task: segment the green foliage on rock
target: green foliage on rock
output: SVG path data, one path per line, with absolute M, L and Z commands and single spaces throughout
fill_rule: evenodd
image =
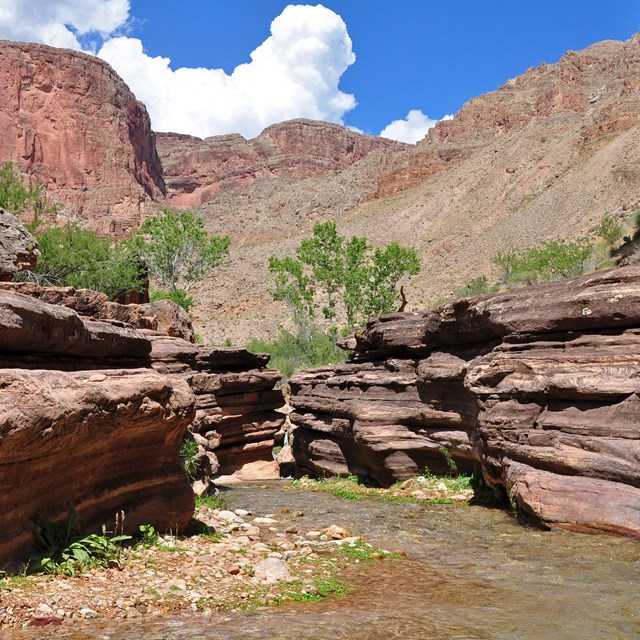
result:
M 43 217 L 54 213 L 56 209 L 46 198 L 41 187 L 25 179 L 15 168 L 12 162 L 6 162 L 0 169 L 0 207 L 19 217 L 27 217 L 29 220 L 26 225 L 29 231 L 33 232 L 39 226 Z
M 344 322 L 348 327 L 354 327 L 364 322 L 369 317 L 391 312 L 397 308 L 398 302 L 397 284 L 404 275 L 418 273 L 420 266 L 415 249 L 403 247 L 394 241 L 384 248 L 371 248 L 365 238 L 355 236 L 349 239 L 339 235 L 334 222 L 315 224 L 312 237 L 304 238 L 296 250 L 296 257 L 289 256 L 282 258 L 271 256 L 269 260 L 269 269 L 274 279 L 274 287 L 270 290 L 274 299 L 285 301 L 293 310 L 295 314 L 302 314 L 314 322 L 320 312 L 323 319 L 332 323 Z
M 278 337 L 272 341 L 253 339 L 246 346 L 247 350 L 257 353 L 268 353 L 272 356 L 268 366 L 281 372 L 286 381 L 298 370 L 330 364 L 339 364 L 345 362 L 348 353 L 336 346 L 336 336 L 334 332 L 325 332 L 315 327 L 305 331 L 291 332 L 281 328 Z
M 160 215 L 148 218 L 132 236 L 130 244 L 148 270 L 149 274 L 165 289 L 171 292 L 181 289 L 186 293 L 192 285 L 224 262 L 228 254 L 231 240 L 228 236 L 209 236 L 204 228 L 203 220 L 189 211 L 178 212 L 165 208 Z

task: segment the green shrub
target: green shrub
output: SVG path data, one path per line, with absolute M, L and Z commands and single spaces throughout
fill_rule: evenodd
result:
M 345 362 L 348 353 L 336 346 L 336 340 L 337 336 L 335 331 L 324 332 L 316 328 L 296 333 L 280 328 L 278 337 L 272 342 L 258 339 L 251 340 L 246 346 L 247 350 L 257 353 L 268 353 L 272 356 L 268 366 L 281 372 L 285 380 L 289 379 L 295 372 L 302 369 L 330 364 L 339 364 Z
M 494 285 L 490 285 L 487 276 L 483 275 L 472 280 L 462 289 L 455 292 L 455 296 L 458 298 L 464 298 L 495 292 L 498 288 Z
M 65 521 L 55 524 L 46 518 L 36 518 L 36 523 L 39 528 L 35 534 L 35 544 L 31 560 L 27 568 L 27 573 L 57 573 L 72 576 L 77 572 L 81 572 L 97 566 L 107 566 L 110 561 L 118 558 L 121 552 L 121 543 L 130 540 L 130 536 L 123 535 L 113 536 L 107 535 L 104 526 L 102 535 L 94 534 L 84 534 L 82 525 L 77 519 L 75 510 L 71 509 Z
M 619 242 L 622 237 L 623 232 L 622 228 L 622 224 L 613 217 L 607 215 L 600 222 L 596 229 L 596 234 L 603 239 L 609 249 L 614 248 L 615 244 Z
M 520 252 L 510 249 L 504 252 L 497 252 L 491 261 L 499 267 L 502 281 L 509 285 L 521 283 L 530 284 L 575 276 L 583 273 L 585 263 L 592 253 L 593 249 L 585 240 L 573 242 L 546 241 L 539 247 L 532 247 Z
M 17 216 L 30 218 L 26 225 L 29 231 L 33 232 L 39 225 L 43 218 L 54 214 L 57 208 L 48 201 L 41 187 L 26 180 L 15 168 L 12 162 L 7 162 L 0 169 L 0 207 Z
M 180 450 L 180 459 L 183 467 L 190 481 L 193 482 L 200 466 L 200 464 L 197 457 L 199 449 L 198 445 L 193 438 L 188 435 L 183 441 Z
M 17 279 L 31 279 L 45 286 L 68 286 L 92 289 L 103 292 L 112 300 L 133 290 L 140 291 L 145 287 L 145 277 L 137 260 L 124 243 L 112 243 L 108 240 L 97 236 L 93 231 L 83 228 L 78 223 L 68 223 L 61 227 L 54 227 L 35 233 L 41 255 L 35 269 L 31 272 L 17 274 Z
M 169 300 L 181 306 L 185 311 L 189 312 L 194 305 L 195 304 L 193 298 L 187 295 L 186 291 L 182 289 L 164 290 L 154 289 L 150 291 L 149 296 L 150 301 L 153 302 L 160 300 Z

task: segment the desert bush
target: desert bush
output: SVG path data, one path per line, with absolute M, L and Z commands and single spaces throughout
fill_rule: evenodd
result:
M 179 288 L 172 290 L 166 290 L 152 289 L 149 293 L 149 298 L 151 302 L 162 300 L 169 300 L 181 306 L 185 311 L 189 312 L 194 305 L 194 300 L 192 297 L 188 296 L 185 290 Z
M 326 332 L 315 327 L 309 330 L 296 333 L 280 328 L 278 337 L 272 341 L 253 339 L 246 346 L 247 350 L 257 353 L 268 353 L 272 356 L 268 366 L 282 373 L 284 380 L 288 380 L 295 372 L 302 369 L 330 364 L 339 364 L 345 362 L 348 353 L 336 346 L 337 334 L 333 331 Z
M 613 217 L 608 215 L 603 217 L 596 229 L 596 233 L 606 244 L 609 249 L 613 249 L 616 244 L 622 239 L 623 231 L 622 224 Z

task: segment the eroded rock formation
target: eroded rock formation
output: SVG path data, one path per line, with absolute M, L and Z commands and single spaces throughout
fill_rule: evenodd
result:
M 283 416 L 274 410 L 283 405 L 282 392 L 273 388 L 280 379 L 280 372 L 264 369 L 270 357 L 263 354 L 253 354 L 243 349 L 231 348 L 210 349 L 189 343 L 181 339 L 147 331 L 142 331 L 152 342 L 152 366 L 158 372 L 183 378 L 188 382 L 196 397 L 196 417 L 190 428 L 200 448 L 201 469 L 196 479 L 198 492 L 205 492 L 211 478 L 241 480 L 279 478 L 279 468 L 272 455 L 275 434 L 283 424 Z
M 0 208 L 0 282 L 10 280 L 15 273 L 35 266 L 39 254 L 36 241 L 17 219 Z
M 351 472 L 369 476 L 384 486 L 418 472 L 427 464 L 434 471 L 446 471 L 453 460 L 460 470 L 478 461 L 488 484 L 503 487 L 511 500 L 527 518 L 542 524 L 592 532 L 603 531 L 640 537 L 640 382 L 640 266 L 634 266 L 452 303 L 430 312 L 395 314 L 373 320 L 357 338 L 352 364 L 303 372 L 292 378 L 295 431 L 294 448 L 300 473 L 330 474 Z
M 56 200 L 69 206 L 73 214 L 89 220 L 94 229 L 105 235 L 120 235 L 137 226 L 152 201 L 162 197 L 165 186 L 147 111 L 107 63 L 87 54 L 30 43 L 0 41 L 0 127 L 3 133 L 0 142 L 0 162 L 12 161 L 50 191 Z
M 140 524 L 150 523 L 159 530 L 185 529 L 193 512 L 193 495 L 177 456 L 184 435 L 194 416 L 194 397 L 187 383 L 140 366 L 149 366 L 150 342 L 132 328 L 121 323 L 83 319 L 72 310 L 9 291 L 0 291 L 0 487 L 0 565 L 14 569 L 25 558 L 33 541 L 34 515 L 59 520 L 73 507 L 90 530 L 99 531 L 103 524 L 113 528 L 116 512 L 125 511 L 125 531 L 135 532 Z

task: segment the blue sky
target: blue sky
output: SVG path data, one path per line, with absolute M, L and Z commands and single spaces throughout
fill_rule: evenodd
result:
M 565 51 L 579 49 L 602 39 L 627 39 L 640 28 L 640 0 L 583 1 L 540 0 L 536 3 L 462 0 L 397 0 L 393 3 L 371 0 L 325 0 L 320 8 L 313 4 L 295 7 L 279 0 L 172 0 L 38 0 L 0 0 L 0 36 L 88 50 L 109 61 L 148 107 L 155 130 L 175 130 L 202 136 L 239 131 L 249 138 L 271 123 L 292 117 L 310 117 L 340 122 L 368 133 L 419 139 L 432 121 L 454 113 L 470 98 L 493 89 L 530 67 L 557 61 Z M 411 111 L 413 120 L 393 130 L 384 128 L 393 121 L 405 119 Z
M 542 62 L 555 62 L 568 50 L 580 49 L 603 39 L 627 39 L 640 29 L 640 2 L 636 0 L 540 0 L 536 2 L 457 0 L 445 2 L 426 0 L 397 0 L 393 2 L 370 0 L 324 0 L 322 4 L 340 15 L 346 23 L 357 61 L 345 71 L 340 82 L 341 90 L 355 95 L 358 105 L 344 117 L 345 123 L 376 134 L 392 120 L 405 117 L 410 109 L 419 109 L 434 119 L 454 113 L 470 98 L 495 89 L 507 80 Z M 192 1 L 183 3 L 179 11 L 170 0 L 132 0 L 132 14 L 137 18 L 132 35 L 140 37 L 151 54 L 170 56 L 173 66 L 220 66 L 230 73 L 237 64 L 249 61 L 249 53 L 268 36 L 270 22 L 290 3 L 272 0 Z

